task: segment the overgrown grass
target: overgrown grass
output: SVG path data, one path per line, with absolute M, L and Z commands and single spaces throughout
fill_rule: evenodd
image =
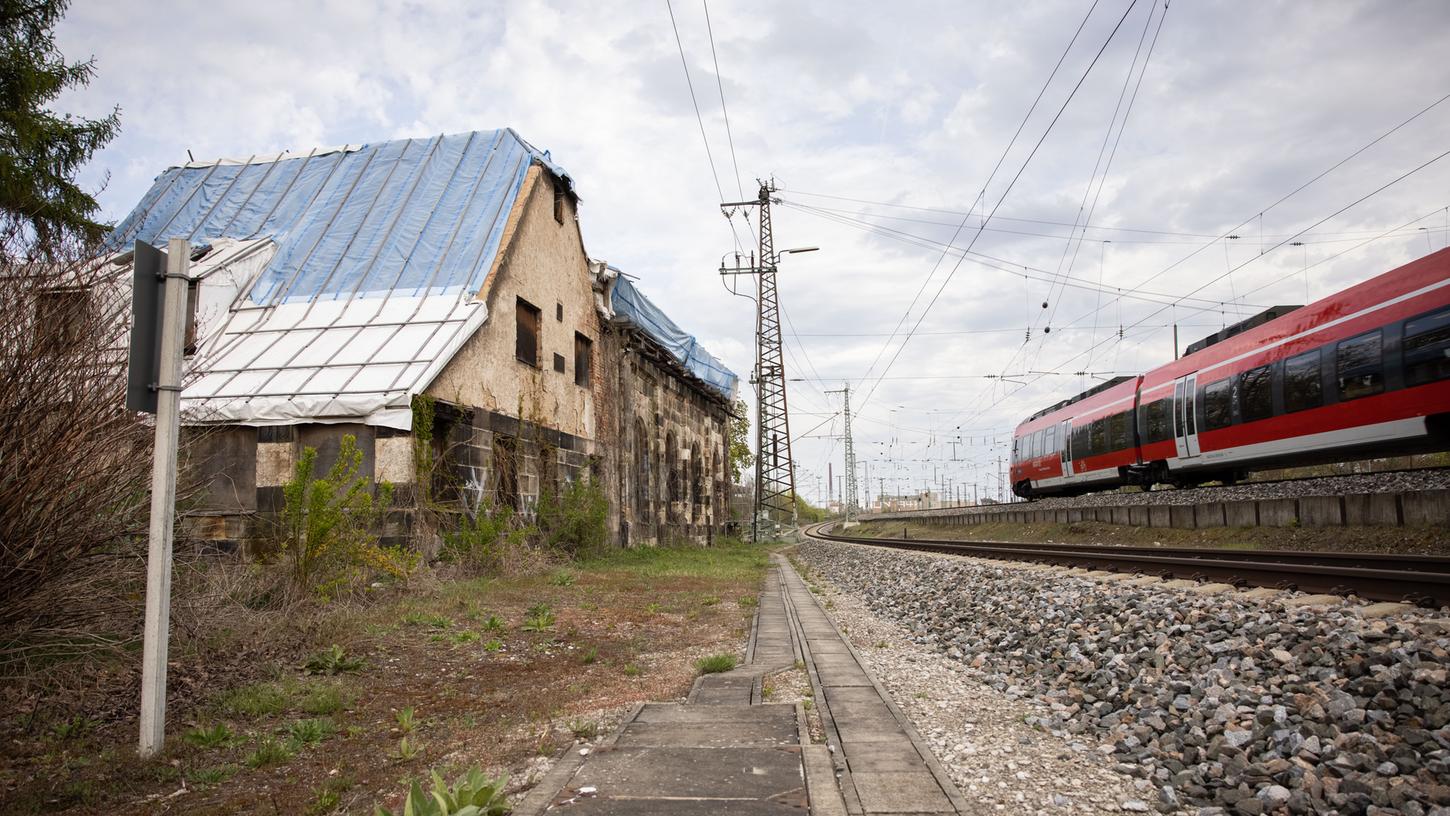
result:
M 615 551 L 581 560 L 578 567 L 587 571 L 620 572 L 644 578 L 690 577 L 726 581 L 746 581 L 755 577 L 769 565 L 768 548 L 763 545 L 752 545 L 736 539 L 721 537 L 711 547 L 685 546 L 642 547 Z
M 717 654 L 698 659 L 695 665 L 700 674 L 707 674 L 727 672 L 735 668 L 737 661 L 735 655 L 723 654 Z

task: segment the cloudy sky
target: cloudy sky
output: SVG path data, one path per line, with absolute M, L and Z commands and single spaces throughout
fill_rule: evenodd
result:
M 786 257 L 780 272 L 799 486 L 809 498 L 823 498 L 828 460 L 841 474 L 839 396 L 821 393 L 851 382 L 858 454 L 873 496 L 946 480 L 996 494 L 997 460 L 1021 417 L 1114 373 L 1134 373 L 1171 359 L 1174 323 L 1184 345 L 1264 306 L 1318 298 L 1450 244 L 1450 156 L 1422 168 L 1449 148 L 1450 40 L 1450 5 L 1440 0 L 1273 2 L 1074 0 L 879 3 L 716 0 L 707 9 L 697 0 L 672 0 L 678 44 L 666 2 L 320 2 L 112 3 L 76 0 L 58 34 L 66 55 L 97 58 L 96 82 L 61 102 L 65 110 L 94 116 L 119 103 L 124 131 L 86 170 L 110 219 L 123 217 L 163 168 L 196 159 L 512 126 L 577 177 L 587 250 L 629 272 L 678 321 L 745 378 L 752 361 L 753 303 L 725 292 L 716 268 L 753 225 L 721 216 L 719 200 L 754 197 L 758 177 L 777 179 L 776 248 L 818 245 L 821 251 Z M 713 167 L 683 68 L 687 64 Z

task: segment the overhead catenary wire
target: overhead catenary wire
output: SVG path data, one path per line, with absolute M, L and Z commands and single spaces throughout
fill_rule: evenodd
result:
M 1019 179 L 1078 92 L 1138 1 L 1133 0 L 1094 56 L 1090 63 L 1011 180 L 983 222 L 984 227 L 1009 195 Z M 906 347 L 915 331 L 920 325 L 958 270 L 964 257 L 962 256 L 944 278 L 941 284 L 919 316 L 912 330 L 908 333 L 883 371 L 889 371 Z M 868 404 L 881 380 L 879 376 L 860 403 L 862 407 Z M 981 233 L 980 228 L 973 236 L 965 250 L 969 252 Z

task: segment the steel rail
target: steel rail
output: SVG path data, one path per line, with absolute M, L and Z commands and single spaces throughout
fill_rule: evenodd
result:
M 938 539 L 890 539 L 844 536 L 829 531 L 834 521 L 807 528 L 807 535 L 825 540 L 904 549 L 1155 575 L 1167 579 L 1209 580 L 1239 586 L 1257 586 L 1344 595 L 1353 594 L 1371 600 L 1408 602 L 1423 606 L 1450 605 L 1450 557 L 1419 555 L 1270 550 L 1253 551 L 1176 547 L 1123 547 L 1045 543 L 951 541 Z

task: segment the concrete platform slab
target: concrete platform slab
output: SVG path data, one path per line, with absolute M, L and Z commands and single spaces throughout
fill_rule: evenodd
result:
M 914 772 L 860 773 L 853 772 L 852 776 L 864 810 L 868 813 L 912 813 L 954 811 L 951 803 L 930 773 L 924 770 Z
M 716 706 L 698 707 L 664 703 L 649 703 L 644 706 L 636 718 L 638 722 L 685 723 L 697 724 L 794 721 L 794 706 L 787 704 Z
M 574 816 L 801 816 L 805 812 L 802 807 L 785 803 L 765 801 L 708 799 L 700 800 L 646 799 L 619 799 L 594 796 L 574 799 L 556 804 L 549 812 Z
M 621 747 L 637 746 L 646 747 L 681 746 L 706 747 L 778 747 L 796 744 L 798 738 L 795 720 L 766 722 L 712 723 L 705 727 L 691 723 L 631 722 L 618 737 L 615 744 Z
M 923 761 L 915 746 L 909 741 L 897 742 L 885 741 L 856 744 L 847 758 L 847 762 L 852 772 L 908 772 L 919 771 L 923 765 Z
M 570 783 L 572 789 L 594 786 L 600 798 L 663 798 L 676 799 L 779 800 L 792 794 L 804 799 L 799 749 L 728 748 L 635 746 L 601 750 L 592 754 Z

